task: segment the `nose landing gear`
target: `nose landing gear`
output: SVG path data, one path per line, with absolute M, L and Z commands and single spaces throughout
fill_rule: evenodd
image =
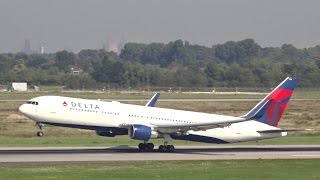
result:
M 44 133 L 43 134 L 42 127 L 45 125 L 39 122 L 37 122 L 36 125 L 37 125 L 39 129 L 37 133 L 38 138 L 39 137 L 43 137 Z

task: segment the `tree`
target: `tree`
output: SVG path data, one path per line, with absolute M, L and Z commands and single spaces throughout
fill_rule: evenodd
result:
M 216 55 L 219 59 L 223 60 L 228 63 L 237 62 L 245 60 L 249 60 L 256 56 L 260 50 L 262 48 L 256 43 L 255 43 L 253 39 L 245 39 L 245 40 L 237 42 L 231 41 L 229 41 L 224 44 L 217 45 L 215 48 Z
M 55 64 L 57 68 L 58 67 L 61 70 L 65 72 L 70 72 L 70 70 L 71 66 L 76 65 L 76 55 L 74 53 L 65 51 L 61 51 L 56 53 L 56 60 Z

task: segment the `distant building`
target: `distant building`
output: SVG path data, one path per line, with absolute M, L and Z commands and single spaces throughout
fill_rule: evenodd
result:
M 117 53 L 119 55 L 124 46 L 124 43 L 117 43 L 117 42 L 110 39 L 105 43 L 103 44 L 102 49 L 107 50 L 105 51 L 112 52 L 110 51 Z
M 119 48 L 117 42 L 110 40 L 107 42 L 107 47 L 106 45 L 107 51 L 111 51 L 116 53 L 119 54 Z
M 82 73 L 83 70 L 77 67 L 71 67 L 70 69 L 71 73 L 75 74 L 79 74 Z
M 103 43 L 102 48 L 103 50 L 107 51 L 108 50 L 108 46 L 107 43 Z
M 23 52 L 27 54 L 31 54 L 32 53 L 31 44 L 31 39 L 25 39 L 24 44 Z
M 45 53 L 45 49 L 44 46 L 40 46 L 39 51 L 40 54 L 44 54 Z
M 27 91 L 27 83 L 25 82 L 8 82 L 7 85 L 7 90 L 10 91 Z

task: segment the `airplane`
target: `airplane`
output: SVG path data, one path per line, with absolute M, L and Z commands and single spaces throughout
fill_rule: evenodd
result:
M 142 141 L 137 147 L 142 151 L 152 151 L 155 145 L 149 141 L 158 138 L 163 138 L 164 144 L 159 146 L 159 152 L 172 152 L 176 149 L 171 143 L 173 139 L 182 140 L 221 144 L 226 143 L 232 143 L 248 141 L 254 141 L 285 136 L 291 131 L 299 131 L 305 129 L 282 129 L 277 127 L 281 117 L 284 112 L 295 87 L 298 83 L 298 79 L 292 77 L 288 77 L 282 82 L 272 91 L 247 113 L 239 117 L 226 115 L 221 115 L 206 113 L 154 107 L 160 94 L 156 93 L 148 102 L 145 106 L 128 104 L 113 101 L 109 102 L 98 100 L 90 100 L 58 96 L 42 96 L 31 99 L 19 107 L 19 111 L 27 117 L 35 121 L 40 130 L 36 133 L 39 137 L 43 136 L 42 126 L 47 125 L 93 130 L 100 136 L 113 137 L 120 135 L 127 135 L 133 139 Z

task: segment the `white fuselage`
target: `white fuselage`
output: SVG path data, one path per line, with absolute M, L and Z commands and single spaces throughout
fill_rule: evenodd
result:
M 33 102 L 37 102 L 37 105 L 33 104 L 25 104 L 20 107 L 19 110 L 28 117 L 34 120 L 45 124 L 66 125 L 82 126 L 99 127 L 110 127 L 119 128 L 123 127 L 127 124 L 135 124 L 152 126 L 171 125 L 178 125 L 193 124 L 211 122 L 216 120 L 217 124 L 226 120 L 239 119 L 238 117 L 227 116 L 187 111 L 169 109 L 143 106 L 136 105 L 124 104 L 117 102 L 107 102 L 95 100 L 89 100 L 74 98 L 55 96 L 43 96 L 32 99 Z M 228 143 L 257 140 L 276 137 L 285 136 L 287 132 L 269 133 L 259 133 L 258 131 L 279 129 L 278 128 L 252 120 L 242 122 L 234 123 L 229 126 L 220 127 L 204 130 L 206 131 L 197 131 L 189 130 L 184 137 L 172 137 L 176 139 L 193 140 L 198 141 L 198 138 L 211 138 L 210 141 L 205 140 L 201 142 L 224 143 Z

